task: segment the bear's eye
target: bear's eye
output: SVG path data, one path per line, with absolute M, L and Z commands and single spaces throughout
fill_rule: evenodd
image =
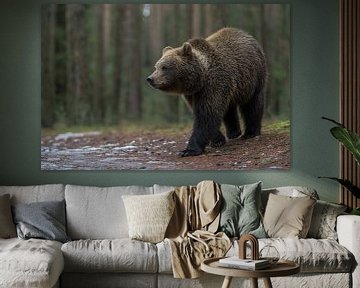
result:
M 170 69 L 170 66 L 168 65 L 163 65 L 159 68 L 163 71 L 166 71 Z

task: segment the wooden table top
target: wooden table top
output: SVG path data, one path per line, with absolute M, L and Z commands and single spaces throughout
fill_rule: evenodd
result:
M 213 258 L 204 260 L 201 265 L 201 270 L 211 274 L 234 277 L 255 278 L 270 277 L 274 277 L 287 276 L 299 273 L 300 271 L 300 266 L 294 262 L 286 260 L 279 260 L 275 265 L 274 263 L 271 267 L 259 270 L 249 270 L 234 268 L 225 267 L 219 266 L 218 260 L 222 258 Z

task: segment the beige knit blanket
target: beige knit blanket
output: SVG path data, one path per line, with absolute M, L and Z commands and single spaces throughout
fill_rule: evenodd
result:
M 173 274 L 175 278 L 197 278 L 201 276 L 202 272 L 200 269 L 201 262 L 206 259 L 214 257 L 220 257 L 224 256 L 231 246 L 231 242 L 224 232 L 220 232 L 216 233 L 219 223 L 221 204 L 221 191 L 219 185 L 212 181 L 202 181 L 196 186 L 184 186 L 176 188 L 174 195 L 175 197 L 175 208 L 173 216 L 168 226 L 165 236 L 170 245 L 172 253 L 172 262 Z

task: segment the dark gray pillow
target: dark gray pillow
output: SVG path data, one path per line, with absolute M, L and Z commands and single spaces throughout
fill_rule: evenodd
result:
M 263 226 L 260 211 L 261 182 L 240 186 L 221 184 L 221 190 L 223 199 L 220 219 L 219 231 L 225 232 L 230 237 L 239 237 L 244 234 L 252 234 L 258 238 L 266 238 L 266 233 Z
M 26 204 L 15 204 L 12 208 L 14 221 L 16 225 L 18 237 L 24 239 L 36 238 L 59 241 L 64 243 L 71 240 L 66 234 L 65 221 L 65 201 L 49 201 L 45 202 L 37 202 Z

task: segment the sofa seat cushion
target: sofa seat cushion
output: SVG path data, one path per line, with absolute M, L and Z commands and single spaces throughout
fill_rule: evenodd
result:
M 268 238 L 266 239 L 259 239 L 259 247 L 260 251 L 266 245 L 275 247 L 278 252 L 281 259 L 285 259 L 293 261 L 300 265 L 302 273 L 323 273 L 332 272 L 336 273 L 343 272 L 350 272 L 355 262 L 353 255 L 343 246 L 342 246 L 336 241 L 328 239 L 317 239 L 309 238 L 305 239 L 293 238 Z M 237 254 L 238 248 L 237 242 L 235 242 L 233 246 L 228 252 L 227 256 L 233 256 Z M 276 255 L 268 255 L 272 257 Z
M 133 240 L 126 238 L 120 239 L 88 240 L 80 240 L 68 242 L 63 245 L 61 249 L 63 253 L 65 262 L 65 272 L 122 272 L 145 273 L 156 273 L 158 267 L 156 246 L 150 243 Z
M 343 272 L 346 273 L 350 272 L 355 264 L 353 256 L 347 249 L 334 240 L 326 239 L 319 239 L 277 238 L 268 238 L 266 239 L 259 239 L 259 249 L 261 250 L 265 245 L 274 246 L 279 253 L 281 259 L 285 259 L 294 261 L 300 265 L 302 273 L 326 273 L 330 272 L 337 273 Z M 171 258 L 171 249 L 166 241 L 157 244 L 159 264 L 159 273 L 166 274 L 172 273 Z M 227 256 L 233 256 L 238 255 L 238 243 L 236 240 L 227 254 Z M 248 252 L 250 258 L 250 249 Z M 276 255 L 268 255 L 272 257 Z
M 17 287 L 21 288 L 25 287 L 29 288 L 34 287 L 40 288 L 43 287 L 50 287 L 54 286 L 63 270 L 64 264 L 64 260 L 61 251 L 61 243 L 55 241 L 36 239 L 24 240 L 16 238 L 9 239 L 0 239 L 0 287 Z

